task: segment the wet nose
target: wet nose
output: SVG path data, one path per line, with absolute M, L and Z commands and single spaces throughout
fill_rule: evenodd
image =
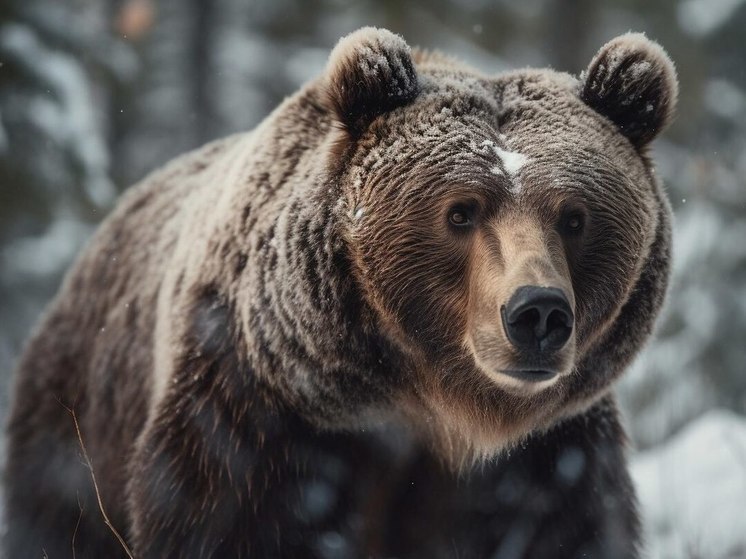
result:
M 543 352 L 552 352 L 561 349 L 571 336 L 574 319 L 572 309 L 562 289 L 533 286 L 522 286 L 515 292 L 506 305 L 501 308 L 503 324 L 507 337 L 514 346 L 521 350 L 537 350 Z

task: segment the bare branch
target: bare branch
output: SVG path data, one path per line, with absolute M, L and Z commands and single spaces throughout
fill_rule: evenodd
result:
M 80 513 L 73 533 L 71 543 L 72 559 L 76 559 L 75 545 L 75 541 L 77 534 L 78 529 L 83 515 L 84 510 L 80 502 L 79 495 L 78 498 L 78 502 Z
M 106 512 L 103 504 L 92 464 L 83 441 L 78 421 L 75 413 L 73 409 L 60 402 L 61 405 L 69 412 L 72 417 L 79 443 L 86 465 L 90 472 L 93 485 L 99 509 L 105 523 L 116 538 L 127 555 L 130 559 L 134 559 L 134 556 L 129 548 L 123 538 L 113 525 Z M 81 517 L 82 515 L 82 506 L 81 508 Z

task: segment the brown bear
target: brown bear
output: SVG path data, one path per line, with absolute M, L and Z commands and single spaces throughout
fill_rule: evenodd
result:
M 6 484 L 8 557 L 121 557 L 156 558 L 258 557 L 287 558 L 479 558 L 638 557 L 640 537 L 634 494 L 625 465 L 625 438 L 609 388 L 649 336 L 666 291 L 670 246 L 670 210 L 648 154 L 648 145 L 671 120 L 678 90 L 674 67 L 661 47 L 639 34 L 622 35 L 603 46 L 580 78 L 546 69 L 486 75 L 440 54 L 412 51 L 401 38 L 385 30 L 364 28 L 339 41 L 323 74 L 284 102 L 254 131 L 220 140 L 176 160 L 128 192 L 77 261 L 21 358 L 10 423 Z

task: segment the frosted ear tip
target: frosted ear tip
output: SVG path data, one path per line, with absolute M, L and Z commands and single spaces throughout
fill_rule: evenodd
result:
M 350 132 L 357 133 L 376 116 L 412 100 L 419 91 L 418 80 L 408 45 L 401 37 L 385 29 L 367 27 L 358 30 L 341 39 L 331 53 L 327 69 L 327 98 L 338 119 Z
M 601 48 L 581 76 L 582 83 L 581 98 L 590 106 L 616 123 L 620 131 L 637 145 L 641 146 L 653 139 L 672 120 L 678 93 L 678 85 L 674 65 L 663 48 L 640 33 L 627 33 L 608 42 Z

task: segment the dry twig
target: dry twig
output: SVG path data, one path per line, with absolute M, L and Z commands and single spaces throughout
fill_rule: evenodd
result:
M 77 418 L 73 409 L 66 406 L 60 402 L 61 405 L 71 414 L 79 443 L 86 465 L 90 472 L 93 485 L 99 509 L 105 523 L 116 538 L 127 555 L 131 559 L 135 558 L 123 538 L 113 525 L 105 511 L 96 479 L 92 463 L 85 447 Z M 73 546 L 74 544 L 75 533 L 73 536 Z M 82 506 L 81 508 L 81 517 L 82 515 Z M 77 532 L 77 525 L 75 531 Z
M 78 504 L 80 512 L 72 537 L 71 542 L 72 559 L 76 559 L 75 545 L 75 541 L 77 534 L 78 529 L 83 515 L 84 510 L 80 502 L 79 495 L 78 498 Z

